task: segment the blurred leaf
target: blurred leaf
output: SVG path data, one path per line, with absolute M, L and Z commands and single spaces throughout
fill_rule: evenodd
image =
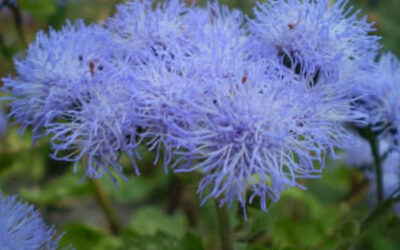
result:
M 155 235 L 149 236 L 145 236 L 139 237 L 130 242 L 125 244 L 121 250 L 161 250 L 159 249 L 166 250 L 178 250 L 182 249 L 183 250 L 180 246 L 179 242 L 176 238 L 169 235 L 165 233 L 159 232 L 158 231 Z
M 130 176 L 128 180 L 124 180 L 120 177 L 116 175 L 118 185 L 117 189 L 114 182 L 109 178 L 105 176 L 105 178 L 100 179 L 106 188 L 108 193 L 114 197 L 116 201 L 123 203 L 134 202 L 138 201 L 143 200 L 150 194 L 154 187 L 153 183 L 143 178 Z
M 66 247 L 71 244 L 76 250 L 107 249 L 103 246 L 110 246 L 110 242 L 113 241 L 111 236 L 109 236 L 104 232 L 100 230 L 93 226 L 86 225 L 75 223 L 71 223 L 63 227 L 65 234 L 60 241 L 60 247 Z M 111 238 L 108 240 L 106 239 Z
M 203 250 L 204 248 L 204 246 L 200 237 L 196 235 L 191 233 L 187 233 L 183 238 L 181 242 L 181 245 L 183 249 L 199 250 Z
M 338 167 L 334 166 L 338 163 L 330 163 L 328 167 L 324 171 L 322 178 L 316 180 L 312 180 L 307 182 L 307 192 L 311 192 L 319 200 L 325 204 L 336 204 L 339 200 L 345 196 L 350 189 L 351 183 L 351 175 L 353 172 L 357 172 L 362 175 L 362 173 L 356 169 L 342 166 Z
M 184 234 L 187 224 L 186 219 L 184 215 L 180 213 L 176 213 L 172 215 L 168 215 L 161 209 L 156 207 L 148 206 L 144 206 L 135 212 L 131 220 L 130 224 L 130 228 L 142 234 L 151 235 L 158 231 L 164 232 L 176 237 L 180 237 Z
M 54 0 L 42 0 L 38 1 L 24 0 L 19 0 L 18 3 L 21 9 L 30 13 L 31 14 L 35 15 L 36 19 L 37 17 L 42 18 L 48 16 L 52 14 L 56 11 L 56 5 Z
M 80 183 L 81 178 L 79 174 L 68 173 L 60 177 L 52 180 L 48 183 L 40 188 L 34 189 L 28 189 L 24 188 L 19 192 L 23 198 L 28 200 L 37 204 L 46 205 L 56 205 L 63 200 L 80 197 L 87 194 L 90 194 L 90 189 L 86 182 Z

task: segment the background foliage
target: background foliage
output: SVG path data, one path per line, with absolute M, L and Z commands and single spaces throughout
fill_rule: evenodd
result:
M 140 165 L 142 177 L 135 177 L 133 171 L 127 173 L 128 181 L 119 180 L 119 189 L 115 188 L 110 179 L 105 177 L 99 181 L 101 190 L 110 198 L 123 230 L 113 230 L 96 193 L 92 182 L 81 179 L 82 173 L 72 173 L 72 164 L 54 161 L 49 158 L 50 148 L 46 139 L 32 146 L 29 132 L 21 137 L 13 126 L 0 143 L 0 190 L 6 194 L 18 194 L 28 201 L 34 203 L 44 216 L 47 222 L 55 224 L 59 232 L 66 232 L 60 244 L 65 247 L 71 243 L 77 249 L 220 249 L 213 200 L 200 207 L 196 190 L 198 176 L 165 175 L 163 169 L 152 165 L 153 154 L 147 153 Z M 286 192 L 277 204 L 271 204 L 269 213 L 260 212 L 257 203 L 248 207 L 248 222 L 243 221 L 242 211 L 237 204 L 233 204 L 230 214 L 234 228 L 236 249 L 331 249 L 341 240 L 346 239 L 356 245 L 355 249 L 400 249 L 400 219 L 392 212 L 385 216 L 365 234 L 355 240 L 360 222 L 371 210 L 373 205 L 365 178 L 361 171 L 339 161 L 329 163 L 322 179 L 305 182 L 309 190 L 292 189 Z M 60 28 L 69 19 L 83 18 L 87 22 L 103 20 L 113 12 L 118 1 L 102 0 L 73 0 L 64 5 L 51 0 L 29 1 L 19 1 L 22 20 L 19 33 L 10 10 L 4 9 L 0 11 L 0 76 L 13 75 L 12 57 L 23 57 L 28 42 L 33 40 L 37 31 L 41 29 L 47 30 L 49 26 Z M 376 25 L 385 50 L 391 50 L 400 56 L 400 0 L 353 0 L 353 4 L 363 10 Z M 250 13 L 255 1 L 235 0 L 226 0 L 221 2 Z M 122 159 L 123 164 L 129 165 L 129 160 Z

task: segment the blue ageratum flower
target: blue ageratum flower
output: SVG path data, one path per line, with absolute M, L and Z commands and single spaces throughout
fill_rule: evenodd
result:
M 365 121 L 368 126 L 380 136 L 392 141 L 392 146 L 399 149 L 400 135 L 400 63 L 397 57 L 390 53 L 386 53 L 381 55 L 378 61 L 373 63 L 367 74 L 361 71 L 354 71 L 358 78 L 359 86 L 352 91 L 353 95 L 359 95 L 363 97 L 356 101 L 354 105 L 357 110 L 366 114 L 369 117 Z
M 186 57 L 184 67 L 170 67 L 169 60 L 157 60 L 157 55 L 150 52 L 146 55 L 147 62 L 136 66 L 137 90 L 143 98 L 140 117 L 145 121 L 146 126 L 142 136 L 144 141 L 148 140 L 151 149 L 164 150 L 167 162 L 173 162 L 172 166 L 177 172 L 200 171 L 205 174 L 198 189 L 206 201 L 208 197 L 218 199 L 223 203 L 230 203 L 237 198 L 243 206 L 247 201 L 259 196 L 263 210 L 267 210 L 267 198 L 277 202 L 281 192 L 290 186 L 304 187 L 298 183 L 299 179 L 318 178 L 323 168 L 326 155 L 333 153 L 335 147 L 344 147 L 350 136 L 342 123 L 358 120 L 361 116 L 352 109 L 347 89 L 328 84 L 322 84 L 310 88 L 305 79 L 273 60 L 259 58 L 251 54 L 243 14 L 212 3 L 201 11 L 208 21 L 204 23 L 204 28 L 196 39 L 201 42 L 195 53 Z
M 126 55 L 133 64 L 147 63 L 149 55 L 155 55 L 161 60 L 177 63 L 183 63 L 184 58 L 193 54 L 199 44 L 194 44 L 192 40 L 198 36 L 198 31 L 201 30 L 204 19 L 200 14 L 200 10 L 194 7 L 187 6 L 184 1 L 176 0 L 167 1 L 156 4 L 154 0 L 146 1 L 135 0 L 117 6 L 117 10 L 116 14 L 108 19 L 105 25 L 112 35 L 112 39 L 119 48 L 121 54 Z
M 222 7 L 215 3 L 209 4 L 203 9 L 193 6 L 188 6 L 182 1 L 169 1 L 154 7 L 153 1 L 134 1 L 119 6 L 116 15 L 107 21 L 107 27 L 113 35 L 113 40 L 121 50 L 115 52 L 125 57 L 127 62 L 132 65 L 131 69 L 134 81 L 135 91 L 142 101 L 138 103 L 138 115 L 143 125 L 140 140 L 146 143 L 150 150 L 156 151 L 157 155 L 155 162 L 157 162 L 162 151 L 165 169 L 173 160 L 175 151 L 182 147 L 180 139 L 183 135 L 183 130 L 179 128 L 188 122 L 189 117 L 182 116 L 182 110 L 186 109 L 187 103 L 191 99 L 186 97 L 197 91 L 198 85 L 194 72 L 199 72 L 199 66 L 203 64 L 201 78 L 212 72 L 207 70 L 217 66 L 229 69 L 229 62 L 224 60 L 224 55 L 216 59 L 214 49 L 222 49 L 226 58 L 238 48 L 238 40 L 244 39 L 245 35 L 241 28 L 244 20 L 243 14 L 238 11 L 231 12 L 227 7 Z
M 126 153 L 131 159 L 137 175 L 140 175 L 134 158 L 141 158 L 137 151 L 137 146 L 140 142 L 137 139 L 137 128 L 141 125 L 138 115 L 138 103 L 141 103 L 139 93 L 126 82 L 130 83 L 123 73 L 116 75 L 111 71 L 107 71 L 108 77 L 101 77 L 93 81 L 90 87 L 84 92 L 80 96 L 76 96 L 78 105 L 74 108 L 65 110 L 56 114 L 64 119 L 46 123 L 46 132 L 51 135 L 51 141 L 54 152 L 52 157 L 57 160 L 70 161 L 78 163 L 82 160 L 84 167 L 86 177 L 94 178 L 98 178 L 102 177 L 104 173 L 108 173 L 111 178 L 115 180 L 110 167 L 118 174 L 123 176 L 122 168 L 118 163 L 120 157 L 122 153 Z
M 368 93 L 372 100 L 376 100 L 376 109 L 370 111 L 371 120 L 370 121 L 375 130 L 382 130 L 383 135 L 387 135 L 393 138 L 393 143 L 396 148 L 400 149 L 400 61 L 396 56 L 390 53 L 386 53 L 381 56 L 377 64 L 378 69 L 376 77 L 374 81 L 368 82 Z
M 350 137 L 349 133 L 343 127 L 344 122 L 358 119 L 358 115 L 351 110 L 350 101 L 345 99 L 337 90 L 333 90 L 322 84 L 311 89 L 293 73 L 275 62 L 261 61 L 252 62 L 242 61 L 232 65 L 232 69 L 240 69 L 219 77 L 203 78 L 201 69 L 198 73 L 196 87 L 186 98 L 187 106 L 182 116 L 190 120 L 180 127 L 182 131 L 181 146 L 186 149 L 176 153 L 182 162 L 188 161 L 190 164 L 177 165 L 176 172 L 184 172 L 198 170 L 205 174 L 199 186 L 199 193 L 206 194 L 204 201 L 210 198 L 219 199 L 221 204 L 230 203 L 237 198 L 243 206 L 256 197 L 260 198 L 262 210 L 267 210 L 267 199 L 278 201 L 281 192 L 290 186 L 304 187 L 297 180 L 302 179 L 317 178 L 321 175 L 326 155 L 333 153 L 335 147 L 343 147 Z
M 40 32 L 37 36 L 36 41 L 30 45 L 26 59 L 15 62 L 17 76 L 3 79 L 4 83 L 4 90 L 11 95 L 9 104 L 11 108 L 10 116 L 15 118 L 17 124 L 21 125 L 22 133 L 28 127 L 33 127 L 33 139 L 36 140 L 45 135 L 50 135 L 53 151 L 52 157 L 58 160 L 71 161 L 76 163 L 83 161 L 86 177 L 99 178 L 105 173 L 111 174 L 111 168 L 118 174 L 122 174 L 122 167 L 117 163 L 121 153 L 127 153 L 131 158 L 137 172 L 136 164 L 133 159 L 136 154 L 136 131 L 138 123 L 135 117 L 135 103 L 134 80 L 132 76 L 132 64 L 115 52 L 109 33 L 103 27 L 94 25 L 86 26 L 81 20 L 73 24 L 69 23 L 59 31 L 52 30 L 47 34 Z
M 61 237 L 62 236 L 57 237 L 54 228 L 49 226 L 44 222 L 39 213 L 33 206 L 18 200 L 16 196 L 9 196 L 4 197 L 0 194 L 0 249 L 9 250 L 53 250 L 58 249 L 58 243 Z
M 369 35 L 369 32 L 374 31 L 372 23 L 367 23 L 365 15 L 362 19 L 358 19 L 359 10 L 354 12 L 352 7 L 347 7 L 348 0 L 337 0 L 332 5 L 330 0 L 312 0 L 308 1 L 294 0 L 274 0 L 267 3 L 257 3 L 258 7 L 254 9 L 255 19 L 249 21 L 250 30 L 257 41 L 258 45 L 254 45 L 255 53 L 261 53 L 268 57 L 277 57 L 284 64 L 304 76 L 313 77 L 324 77 L 328 79 L 335 80 L 339 78 L 341 70 L 352 64 L 362 62 L 365 57 L 372 57 L 380 47 L 377 36 Z
M 83 96 L 80 100 L 80 108 L 76 110 L 65 110 L 62 115 L 68 122 L 58 121 L 46 124 L 46 130 L 51 136 L 52 148 L 54 149 L 53 158 L 59 160 L 76 162 L 77 163 L 82 159 L 84 166 L 85 176 L 92 178 L 101 178 L 107 172 L 112 178 L 113 176 L 108 167 L 111 166 L 118 174 L 122 175 L 122 168 L 118 163 L 121 154 L 126 152 L 130 156 L 135 167 L 136 173 L 139 174 L 137 167 L 133 158 L 133 152 L 136 148 L 137 144 L 135 136 L 138 123 L 134 116 L 134 113 L 129 113 L 132 106 L 126 99 L 129 98 L 125 89 L 115 86 L 109 94 L 100 88 L 92 89 L 88 96 Z
M 249 37 L 244 14 L 238 10 L 231 10 L 226 6 L 218 4 L 218 2 L 209 2 L 199 15 L 202 16 L 201 20 L 207 20 L 202 24 L 202 28 L 198 31 L 195 40 L 195 44 L 199 44 L 197 52 L 190 60 L 196 60 L 204 76 L 208 73 L 210 78 L 215 77 L 229 76 L 233 72 L 240 69 L 234 68 L 238 61 L 251 61 L 248 49 Z M 242 72 L 244 77 L 246 72 Z
M 42 32 L 38 33 L 35 41 L 29 47 L 26 58 L 22 60 L 15 60 L 16 77 L 3 78 L 4 85 L 3 90 L 11 95 L 9 105 L 11 109 L 9 116 L 15 118 L 17 124 L 21 126 L 21 134 L 25 131 L 27 127 L 32 126 L 34 140 L 40 138 L 46 132 L 42 129 L 47 123 L 59 118 L 60 111 L 72 109 L 77 105 L 77 99 L 85 90 L 95 74 L 100 74 L 110 59 L 102 53 L 106 48 L 111 47 L 107 43 L 107 32 L 99 26 L 85 26 L 81 20 L 73 24 L 69 23 L 59 31 L 50 30 L 48 34 Z

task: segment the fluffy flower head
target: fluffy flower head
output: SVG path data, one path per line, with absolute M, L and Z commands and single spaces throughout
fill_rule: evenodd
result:
M 53 227 L 50 227 L 45 224 L 38 211 L 31 205 L 18 201 L 16 196 L 2 197 L 0 194 L 0 248 L 6 250 L 53 250 L 58 249 L 58 242 L 60 238 L 55 236 L 55 232 Z
M 195 165 L 188 167 L 188 163 L 178 167 L 177 171 L 186 171 L 201 170 L 205 175 L 198 188 L 201 194 L 210 186 L 209 194 L 205 198 L 213 197 L 223 202 L 231 203 L 236 197 L 244 205 L 249 190 L 252 194 L 250 200 L 257 196 L 261 199 L 261 207 L 266 210 L 266 198 L 277 201 L 281 192 L 289 186 L 300 186 L 298 179 L 319 177 L 324 164 L 325 155 L 333 151 L 333 147 L 343 147 L 348 135 L 340 123 L 357 118 L 352 112 L 349 103 L 338 97 L 337 93 L 323 87 L 308 89 L 306 84 L 288 70 L 272 62 L 259 61 L 254 63 L 246 62 L 238 63 L 234 69 L 240 69 L 228 75 L 203 79 L 199 77 L 197 95 L 191 96 L 186 111 L 192 121 L 184 125 L 186 142 L 181 144 L 187 149 L 179 154 Z M 246 72 L 245 78 L 242 72 Z
M 43 127 L 46 123 L 58 118 L 57 115 L 61 111 L 73 108 L 76 103 L 77 96 L 82 95 L 82 88 L 85 88 L 91 80 L 95 71 L 101 71 L 106 65 L 107 59 L 100 54 L 107 45 L 105 44 L 107 39 L 103 29 L 97 26 L 86 26 L 80 21 L 74 24 L 68 23 L 61 31 L 50 30 L 49 35 L 42 32 L 38 33 L 35 41 L 29 47 L 26 58 L 22 60 L 16 60 L 15 65 L 17 73 L 17 77 L 13 78 L 4 78 L 4 90 L 12 95 L 12 99 L 10 116 L 15 118 L 17 123 L 21 125 L 22 132 L 29 126 L 33 126 L 33 136 L 35 140 L 43 135 Z
M 357 18 L 359 11 L 352 13 L 353 8 L 346 7 L 348 0 L 337 0 L 332 5 L 330 0 L 274 0 L 259 5 L 254 11 L 256 18 L 249 21 L 250 29 L 261 44 L 256 52 L 270 56 L 278 56 L 282 62 L 305 76 L 320 76 L 335 80 L 340 75 L 340 67 L 345 67 L 350 63 L 354 63 L 375 52 L 379 47 L 376 36 L 368 35 L 373 30 L 372 25 L 366 22 L 366 17 L 361 19 Z

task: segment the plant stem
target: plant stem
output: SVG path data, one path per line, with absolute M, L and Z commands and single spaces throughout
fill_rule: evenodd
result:
M 217 218 L 219 227 L 219 232 L 221 243 L 221 249 L 224 250 L 233 250 L 233 241 L 232 230 L 230 222 L 229 214 L 228 210 L 225 205 L 221 207 L 218 200 L 215 200 L 215 205 L 217 214 Z
M 107 218 L 111 232 L 115 235 L 117 235 L 121 234 L 122 230 L 122 226 L 117 216 L 114 208 L 110 199 L 98 180 L 90 179 L 89 177 L 89 183 L 91 186 L 95 196 L 99 204 L 102 208 Z
M 382 172 L 382 161 L 380 153 L 379 145 L 379 141 L 377 140 L 376 136 L 370 136 L 368 139 L 370 145 L 374 160 L 375 174 L 377 190 L 377 196 L 378 204 L 382 202 L 383 200 L 383 184 L 382 177 L 383 179 Z
M 372 154 L 373 154 L 374 166 L 376 182 L 377 196 L 378 204 L 383 201 L 383 187 L 382 164 L 383 158 L 380 153 L 379 142 L 377 135 L 372 129 L 371 127 L 366 127 L 364 128 L 357 128 L 357 132 L 365 139 L 367 140 L 370 146 Z

